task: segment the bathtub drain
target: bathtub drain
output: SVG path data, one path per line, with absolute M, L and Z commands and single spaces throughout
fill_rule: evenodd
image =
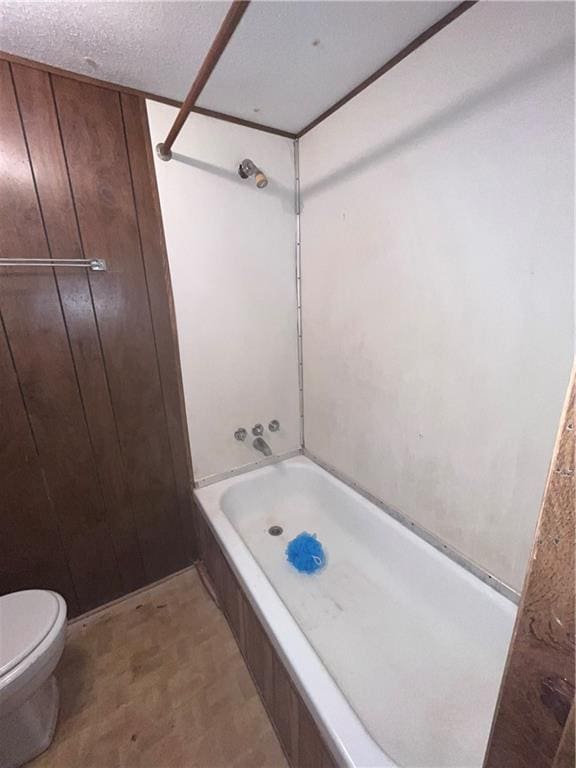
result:
M 268 529 L 268 533 L 273 536 L 278 536 L 282 534 L 283 533 L 283 529 L 282 527 L 277 525 L 273 525 Z

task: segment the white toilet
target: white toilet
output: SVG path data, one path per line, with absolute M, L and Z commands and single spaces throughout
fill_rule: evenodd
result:
M 28 590 L 0 596 L 0 768 L 17 768 L 46 749 L 51 743 L 56 725 L 59 699 L 57 683 L 53 673 L 64 648 L 66 625 L 66 603 L 58 593 L 44 590 Z

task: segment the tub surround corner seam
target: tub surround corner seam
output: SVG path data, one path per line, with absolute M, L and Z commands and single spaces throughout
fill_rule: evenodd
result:
M 303 341 L 302 308 L 302 283 L 301 260 L 301 202 L 300 177 L 299 139 L 295 139 L 293 143 L 295 181 L 295 258 L 296 293 L 297 335 L 298 375 L 300 444 L 302 451 L 305 446 L 304 395 Z

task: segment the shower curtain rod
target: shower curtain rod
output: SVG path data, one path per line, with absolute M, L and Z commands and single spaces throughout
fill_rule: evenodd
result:
M 167 161 L 171 159 L 172 155 L 171 149 L 191 110 L 194 106 L 234 32 L 248 7 L 250 0 L 233 0 L 231 5 L 191 87 L 164 142 L 157 145 L 156 150 L 161 159 Z

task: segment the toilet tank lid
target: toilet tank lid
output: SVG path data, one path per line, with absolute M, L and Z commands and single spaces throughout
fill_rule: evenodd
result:
M 0 677 L 7 673 L 34 651 L 51 630 L 63 608 L 64 602 L 57 594 L 46 590 L 27 590 L 0 596 Z

